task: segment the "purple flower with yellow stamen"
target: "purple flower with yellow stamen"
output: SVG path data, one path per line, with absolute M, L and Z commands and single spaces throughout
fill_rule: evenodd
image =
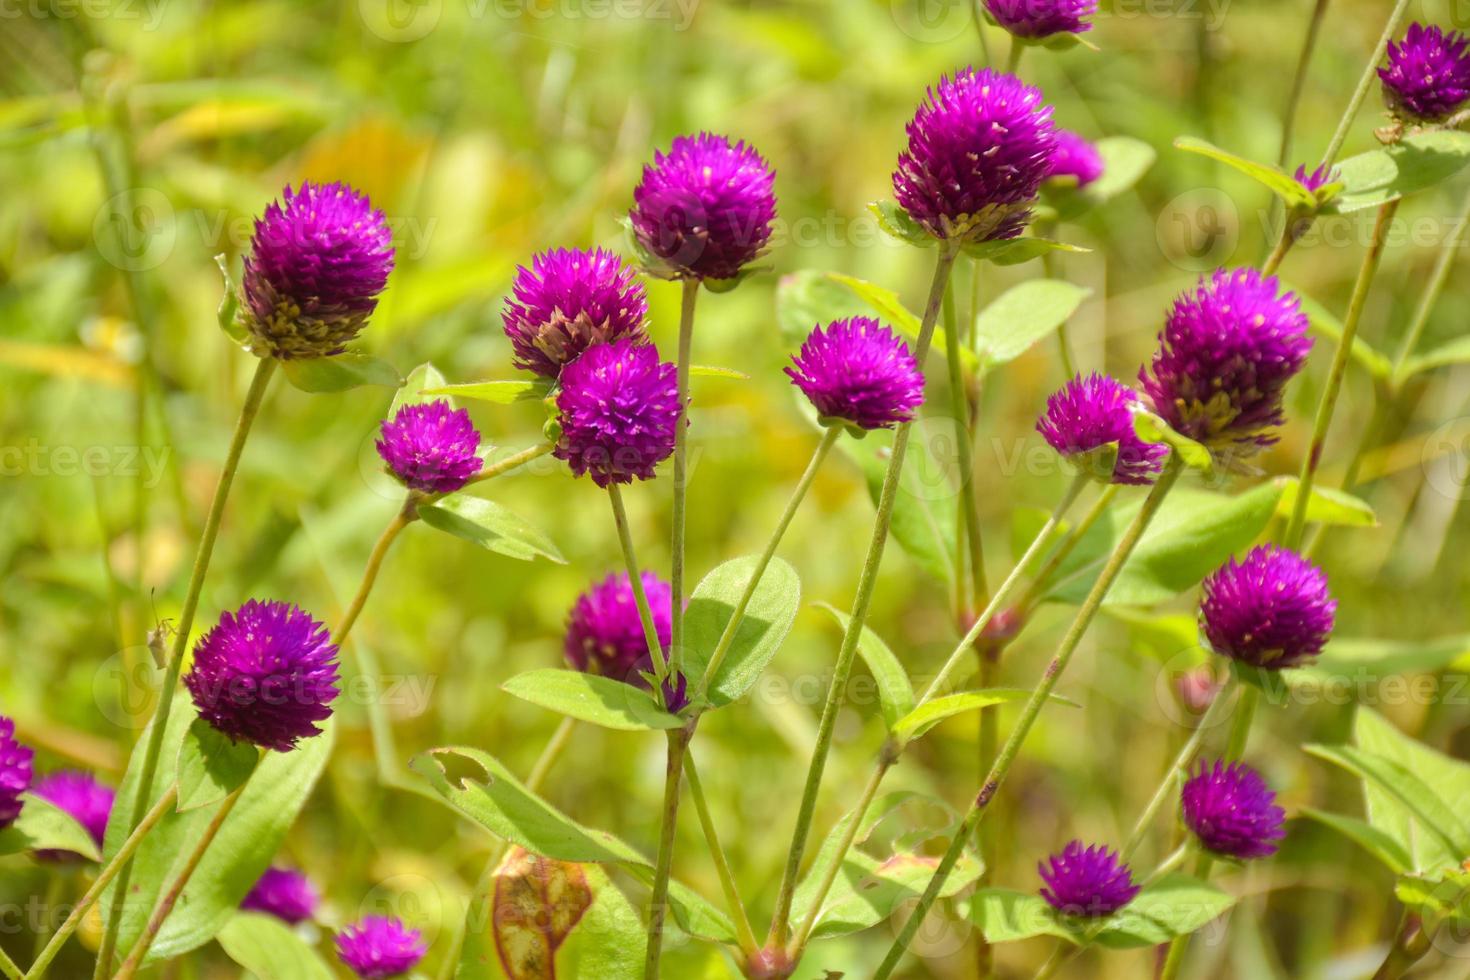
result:
M 1054 909 L 1066 915 L 1091 918 L 1105 917 L 1126 906 L 1138 894 L 1140 887 L 1134 883 L 1130 868 L 1121 861 L 1117 853 L 1102 845 L 1086 847 L 1078 840 L 1072 840 L 1061 851 L 1038 865 L 1038 871 L 1046 886 L 1039 893 Z
M 1272 429 L 1283 423 L 1282 399 L 1285 386 L 1303 366 L 1313 343 L 1307 335 L 1308 322 L 1294 293 L 1279 290 L 1277 280 L 1254 269 L 1220 270 L 1177 298 L 1159 338 L 1160 344 L 1149 368 L 1141 369 L 1139 377 L 1152 409 L 1176 431 L 1218 452 L 1248 455 L 1276 441 Z
M 1212 651 L 1254 667 L 1276 670 L 1296 666 L 1319 655 L 1333 629 L 1336 603 L 1329 594 L 1326 576 L 1314 564 L 1291 550 L 1269 545 L 1253 549 L 1242 562 L 1232 559 L 1204 580 L 1200 614 L 1201 630 Z
M 293 925 L 313 918 L 320 901 L 319 893 L 308 877 L 300 871 L 282 867 L 270 867 L 261 876 L 239 905 L 242 910 L 261 912 Z
M 1094 473 L 1107 482 L 1128 485 L 1147 485 L 1156 478 L 1168 453 L 1167 446 L 1141 441 L 1134 431 L 1132 406 L 1138 402 L 1137 394 L 1108 375 L 1093 374 L 1075 377 L 1049 398 L 1045 412 L 1038 419 L 1036 427 L 1051 447 L 1090 473 L 1095 469 L 1094 462 L 1111 463 L 1106 473 Z
M 633 684 L 642 684 L 639 672 L 652 670 L 652 662 L 629 576 L 619 572 L 593 585 L 577 599 L 569 615 L 564 642 L 565 655 L 569 663 L 578 670 L 596 673 Z M 672 596 L 670 585 L 650 571 L 643 571 L 640 578 L 661 646 L 666 650 L 671 640 Z
M 12 718 L 0 716 L 0 830 L 10 826 L 19 816 L 23 808 L 22 794 L 29 789 L 33 775 L 33 750 L 14 739 L 15 727 Z
M 284 359 L 337 355 L 359 333 L 374 310 L 395 261 L 390 232 L 382 213 L 373 209 L 367 197 L 341 182 L 323 185 L 304 182 L 299 189 L 285 188 L 281 203 L 272 203 L 256 223 L 249 254 L 244 261 L 242 321 L 254 338 L 256 354 Z
M 114 789 L 97 781 L 90 773 L 65 769 L 45 777 L 36 784 L 32 792 L 38 797 L 43 798 L 68 814 L 80 824 L 99 847 L 102 845 L 116 793 Z M 35 852 L 35 857 L 43 861 L 66 862 L 83 860 L 82 855 L 67 850 L 43 849 Z
M 997 23 L 1013 36 L 1030 40 L 1039 40 L 1063 33 L 1081 33 L 1091 30 L 1093 25 L 1085 19 L 1096 13 L 1097 0 L 985 0 L 985 7 Z
M 727 137 L 708 132 L 675 138 L 668 153 L 655 152 L 653 165 L 645 165 L 629 218 L 640 245 L 679 278 L 724 280 L 736 277 L 746 265 L 759 256 L 769 240 L 775 215 L 774 172 L 755 149 L 741 141 L 732 145 Z
M 1059 129 L 1056 133 L 1056 146 L 1052 156 L 1047 178 L 1049 182 L 1067 180 L 1079 189 L 1092 183 L 1103 175 L 1105 167 L 1103 158 L 1093 143 L 1076 133 Z
M 1216 854 L 1241 860 L 1261 858 L 1275 853 L 1278 841 L 1284 838 L 1284 810 L 1275 804 L 1276 796 L 1256 770 L 1242 763 L 1217 760 L 1212 766 L 1201 760 L 1196 771 L 1185 783 L 1181 792 L 1181 808 L 1183 820 L 1205 849 Z
M 600 248 L 589 251 L 558 249 L 535 255 L 529 267 L 519 268 L 502 316 L 504 328 L 514 348 L 516 367 L 555 379 L 563 367 L 589 347 L 627 337 L 646 340 L 647 305 L 644 290 L 633 271 L 614 254 Z
M 653 478 L 656 466 L 673 453 L 679 407 L 674 365 L 660 362 L 655 348 L 626 339 L 592 347 L 563 370 L 557 401 L 561 434 L 552 454 L 568 463 L 575 475 L 589 475 L 600 487 Z
M 233 741 L 246 741 L 279 752 L 291 751 L 299 739 L 317 736 L 322 730 L 316 725 L 332 715 L 331 703 L 338 693 L 338 650 L 324 625 L 299 608 L 284 602 L 249 600 L 234 613 L 224 612 L 217 625 L 196 644 L 192 669 L 184 680 L 201 717 Z
M 479 455 L 480 437 L 465 409 L 455 410 L 445 399 L 426 403 L 405 405 L 381 425 L 381 436 L 374 444 L 392 475 L 409 489 L 436 494 L 452 493 L 462 488 L 481 469 L 483 462 Z
M 905 342 L 891 330 L 872 318 L 857 317 L 814 328 L 785 372 L 826 419 L 842 420 L 865 430 L 888 428 L 912 420 L 924 397 L 924 377 Z
M 384 980 L 406 974 L 422 959 L 427 950 L 420 931 L 408 928 L 400 919 L 384 916 L 368 916 L 341 930 L 335 938 L 335 944 L 341 961 L 357 976 L 363 980 Z
M 1436 25 L 1411 24 L 1402 41 L 1387 45 L 1387 65 L 1378 69 L 1386 104 L 1396 114 L 1417 122 L 1440 122 L 1452 115 L 1470 99 L 1470 40 L 1458 32 L 1444 32 Z
M 1051 107 L 1044 103 L 1041 91 L 1008 74 L 965 68 L 930 91 L 907 127 L 908 141 L 893 175 L 895 197 L 908 216 L 937 238 L 977 242 L 1015 238 L 1023 232 L 1040 185 L 1049 172 L 1056 139 Z

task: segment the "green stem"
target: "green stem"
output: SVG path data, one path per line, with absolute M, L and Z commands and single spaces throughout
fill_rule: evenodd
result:
M 1429 281 L 1424 290 L 1412 321 L 1402 341 L 1396 356 L 1392 376 L 1392 388 L 1397 391 L 1404 379 L 1404 368 L 1419 342 L 1430 315 L 1442 292 L 1470 220 L 1470 190 L 1467 191 L 1451 231 L 1441 248 Z
M 1240 697 L 1237 704 L 1226 746 L 1225 758 L 1229 760 L 1238 760 L 1242 758 L 1247 745 L 1250 730 L 1260 699 L 1259 688 L 1246 684 L 1242 684 Z
M 1341 118 L 1320 164 L 1329 167 L 1334 163 L 1347 137 L 1348 132 L 1367 94 L 1377 77 L 1376 71 L 1388 44 L 1396 34 L 1409 5 L 1409 0 L 1398 0 L 1365 67 L 1352 96 Z
M 1019 38 L 1012 36 L 1010 48 L 1008 54 L 1005 70 L 1007 74 L 1016 75 L 1018 71 L 1019 66 L 1025 46 Z
M 1030 697 L 1023 707 L 1021 716 L 1002 748 L 974 803 L 918 902 L 874 976 L 874 980 L 886 980 L 897 966 L 976 829 L 981 823 L 1046 702 L 1101 607 L 1104 598 L 1182 471 L 1182 463 L 1172 453 L 1163 472 L 1106 563 Z
M 369 555 L 361 581 L 333 636 L 333 643 L 339 647 L 344 644 L 360 615 L 373 588 L 387 554 L 398 535 L 417 518 L 416 509 L 418 498 L 411 492 L 402 506 L 382 532 Z
M 23 974 L 19 967 L 4 949 L 0 947 L 0 972 L 9 980 L 22 980 Z
M 888 534 L 912 423 L 898 426 L 880 494 L 872 537 L 865 558 L 850 618 L 842 640 L 823 711 L 773 917 L 768 945 L 784 946 L 790 934 L 790 910 L 836 720 L 866 618 Z M 926 359 L 948 280 L 958 254 L 956 246 L 945 242 L 940 249 L 914 352 L 915 361 L 922 367 Z
M 741 595 L 710 657 L 699 686 L 697 701 L 702 699 L 728 652 L 750 603 L 770 562 L 823 462 L 842 432 L 841 425 L 832 425 L 825 430 L 805 470 L 800 478 Z
M 1341 388 L 1366 299 L 1386 245 L 1387 232 L 1399 204 L 1396 199 L 1380 206 L 1369 246 L 1363 259 L 1344 320 L 1342 333 L 1317 410 L 1309 448 L 1301 467 L 1294 505 L 1284 538 L 1285 547 L 1292 549 L 1299 548 L 1304 530 L 1307 507 L 1323 450 L 1327 433 Z
M 259 359 L 234 431 L 204 526 L 181 610 L 172 648 L 147 736 L 136 790 L 127 812 L 130 825 L 133 816 L 144 811 L 156 773 L 164 736 L 198 604 L 222 520 L 225 505 L 253 423 L 261 407 L 269 382 L 277 364 L 274 358 Z M 122 908 L 126 901 L 131 874 L 130 860 L 122 868 L 106 920 L 98 957 L 95 977 L 104 977 L 110 969 Z
M 1295 73 L 1283 113 L 1282 132 L 1277 164 L 1285 170 L 1289 164 L 1296 119 L 1310 64 L 1330 0 L 1315 0 L 1314 7 L 1304 38 Z
M 467 481 L 467 486 L 486 481 L 504 474 L 551 452 L 555 447 L 555 443 L 547 442 L 530 447 L 482 468 L 481 471 Z M 437 499 L 444 495 L 437 495 L 428 499 Z
M 659 690 L 655 693 L 661 704 L 664 697 L 663 684 L 669 670 L 642 582 L 641 575 L 620 490 L 616 483 L 609 483 L 607 490 L 628 575 L 654 672 L 659 682 Z
M 692 753 L 685 751 L 684 769 L 691 795 L 724 895 L 728 912 L 735 927 L 740 948 L 747 958 L 758 952 L 758 944 L 726 855 L 719 838 L 697 770 Z
M 1159 975 L 1159 980 L 1175 980 L 1182 966 L 1192 933 L 1174 938 L 1169 945 L 1164 964 Z M 1199 855 L 1195 871 L 1196 876 L 1202 880 L 1208 880 L 1213 864 L 1213 859 L 1206 851 Z
M 676 666 L 682 662 L 684 634 L 686 504 L 687 500 L 687 440 L 689 393 L 689 377 L 695 309 L 700 283 L 696 278 L 683 281 L 676 367 L 678 404 L 673 459 L 673 498 L 671 514 L 672 535 L 670 588 L 672 605 L 670 658 Z
M 959 516 L 964 540 L 968 545 L 968 562 L 971 590 L 965 598 L 971 612 L 984 606 L 988 598 L 988 585 L 985 568 L 981 522 L 976 489 L 969 405 L 966 393 L 959 338 L 951 290 L 946 288 L 943 306 L 946 324 L 946 340 L 945 349 L 952 410 L 956 428 L 957 460 L 959 469 L 960 497 Z
M 661 812 L 661 832 L 651 894 L 644 975 L 644 980 L 658 980 L 664 928 L 667 909 L 667 899 L 676 833 L 682 770 L 692 731 L 686 728 L 667 732 L 667 754 L 664 797 Z
M 1431 945 L 1431 937 L 1420 918 L 1406 911 L 1402 915 L 1396 939 L 1387 957 L 1373 976 L 1373 980 L 1397 980 L 1401 977 L 1428 952 Z
M 1188 842 L 1176 848 L 1172 853 L 1162 860 L 1156 868 L 1143 881 L 1144 888 L 1181 866 L 1188 856 L 1191 850 L 1191 846 Z
M 974 0 L 973 7 L 975 29 L 981 49 L 983 64 L 988 66 L 993 62 L 984 26 L 985 20 L 983 9 L 983 0 Z
M 1110 483 L 1102 491 L 1084 516 L 1067 534 L 1060 545 L 1033 579 L 1032 583 L 1017 605 L 1023 619 L 1027 617 L 1032 609 L 1040 600 L 1044 591 L 1052 585 L 1054 577 L 1079 544 L 1108 509 L 1119 490 L 1119 485 Z

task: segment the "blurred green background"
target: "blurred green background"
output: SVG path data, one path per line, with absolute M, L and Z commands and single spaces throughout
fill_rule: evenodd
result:
M 477 0 L 189 3 L 178 0 L 8 3 L 0 39 L 0 621 L 0 707 L 41 750 L 38 769 L 83 764 L 116 777 L 144 710 L 145 631 L 176 614 L 196 535 L 252 363 L 217 330 L 218 252 L 237 263 L 255 215 L 289 182 L 343 179 L 367 191 L 394 226 L 399 265 L 361 346 L 401 369 L 431 360 L 453 382 L 512 376 L 498 310 L 514 267 L 548 246 L 623 245 L 620 227 L 642 164 L 676 134 L 708 128 L 753 142 L 776 167 L 780 217 L 769 260 L 775 271 L 700 303 L 695 359 L 750 375 L 696 380 L 690 527 L 692 575 L 761 546 L 817 438 L 779 373 L 793 347 L 777 326 L 778 277 L 803 268 L 846 272 L 897 290 L 917 309 L 931 259 L 882 237 L 865 206 L 885 196 L 907 116 L 938 75 L 982 58 L 970 7 L 959 1 Z M 1128 135 L 1155 146 L 1160 158 L 1136 189 L 1061 234 L 1093 251 L 1064 257 L 1059 274 L 1093 291 L 1070 326 L 1081 366 L 1134 375 L 1173 295 L 1216 266 L 1260 261 L 1271 204 L 1259 185 L 1169 146 L 1176 135 L 1201 135 L 1252 159 L 1272 160 L 1310 0 L 1118 0 L 1100 12 L 1090 50 L 1028 52 L 1021 74 L 1045 89 L 1061 123 L 1087 136 Z M 355 637 L 401 685 L 388 704 L 400 761 L 437 744 L 473 744 L 526 772 L 558 719 L 498 690 L 517 671 L 560 664 L 563 617 L 578 591 L 620 563 L 603 494 L 545 460 L 482 489 L 551 533 L 568 564 L 516 563 L 415 525 L 394 552 Z M 310 396 L 277 382 L 246 453 L 200 610 L 201 628 L 249 596 L 287 598 L 333 621 L 399 496 L 379 472 L 371 438 L 392 395 L 380 387 Z M 1032 891 L 1037 860 L 1072 836 L 1120 841 L 1183 733 L 1168 674 L 1198 656 L 1171 626 L 1193 609 L 1192 594 L 1152 615 L 1100 622 L 1061 689 L 1089 709 L 1048 714 L 1005 790 L 996 882 Z M 1459 514 L 1470 394 L 1463 365 L 1411 384 L 1364 490 L 1382 526 L 1333 531 L 1319 552 L 1341 602 L 1339 636 L 1416 640 L 1464 633 L 1466 525 Z M 337 751 L 287 850 L 326 890 L 334 917 L 352 917 L 373 895 L 439 928 L 431 972 L 493 841 L 437 805 L 380 784 L 363 704 L 344 701 Z M 769 913 L 838 635 L 827 614 L 805 607 L 771 672 L 791 682 L 708 718 L 697 743 L 704 779 L 759 931 Z M 1280 859 L 1223 880 L 1248 894 L 1225 939 L 1199 944 L 1195 976 L 1353 977 L 1375 964 L 1392 878 L 1325 830 L 1297 823 Z M 1051 507 L 1065 480 L 1030 427 L 1046 395 L 1063 380 L 1054 344 L 1046 341 L 985 383 L 977 471 L 993 580 L 1006 572 L 1016 516 Z M 663 740 L 582 726 L 545 793 L 571 815 L 653 851 L 663 768 Z M 834 454 L 781 550 L 801 574 L 804 601 L 849 605 L 873 510 L 857 467 Z M 1392 353 L 1412 313 L 1462 191 L 1452 184 L 1407 201 L 1361 327 L 1367 342 Z M 1320 155 L 1388 13 L 1382 0 L 1333 0 L 1301 105 L 1293 164 Z M 1317 705 L 1268 712 L 1251 752 L 1286 800 L 1360 813 L 1357 785 L 1296 751 L 1297 742 L 1345 738 L 1351 706 Z M 945 587 L 890 547 L 872 621 L 917 677 L 932 673 L 957 636 Z M 1282 275 L 1340 316 L 1372 222 L 1366 210 L 1303 242 Z M 975 717 L 945 723 L 889 779 L 964 807 L 975 791 Z M 819 816 L 818 834 L 850 805 L 882 734 L 871 699 L 843 712 Z M 1289 398 L 1293 421 L 1259 465 L 1268 475 L 1295 472 L 1330 351 L 1322 344 Z M 801 976 L 866 975 L 893 936 L 890 925 L 812 948 Z M 667 572 L 667 480 L 626 493 L 644 565 Z M 1335 485 L 1370 415 L 1370 384 L 1351 372 L 1323 471 Z M 958 927 L 930 936 L 906 977 L 970 976 L 970 940 Z M 1383 710 L 1434 745 L 1453 750 L 1467 718 L 1459 706 L 1396 705 Z M 539 438 L 539 407 L 470 405 L 494 444 L 516 450 Z M 1063 616 L 1047 608 L 1002 666 L 1003 683 L 1030 687 Z M 712 899 L 719 894 L 691 809 L 685 810 L 675 872 Z M 1424 350 L 1462 333 L 1470 280 L 1456 273 L 1428 324 Z M 674 944 L 670 977 L 733 977 L 733 968 L 700 946 Z M 668 353 L 679 309 L 676 286 L 651 281 L 652 335 Z M 1086 957 L 1073 976 L 1141 976 L 1149 960 L 1140 952 Z M 18 863 L 0 879 L 0 901 L 19 904 L 46 888 L 40 871 Z M 1000 949 L 1003 974 L 1029 975 L 1049 949 L 1038 940 Z M 1380 111 L 1375 87 L 1344 151 L 1371 149 Z M 211 948 L 174 976 L 230 976 L 239 970 Z M 982 296 L 1041 273 L 1035 263 L 983 273 Z M 1409 16 L 1453 26 L 1470 8 L 1416 2 Z M 30 934 L 9 930 L 0 940 L 25 962 Z M 134 419 L 141 376 L 148 419 L 140 436 Z M 87 969 L 74 947 L 57 975 Z

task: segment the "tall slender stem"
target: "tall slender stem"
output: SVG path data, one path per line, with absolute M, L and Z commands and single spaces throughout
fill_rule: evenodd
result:
M 967 544 L 972 590 L 966 600 L 974 611 L 984 606 L 988 598 L 988 585 L 985 568 L 981 521 L 976 490 L 969 405 L 966 393 L 958 332 L 954 327 L 953 305 L 948 289 L 945 295 L 946 323 L 946 360 L 951 396 L 951 406 L 956 428 L 957 464 L 959 469 L 960 523 Z
M 879 497 L 872 535 L 862 569 L 849 621 L 845 630 L 824 707 L 771 925 L 769 945 L 784 946 L 790 934 L 790 912 L 833 731 L 867 615 L 891 521 L 912 423 L 898 426 Z M 941 244 L 914 352 L 916 363 L 924 365 L 951 270 L 959 253 L 956 247 L 948 242 Z
M 1321 165 L 1329 167 L 1334 163 L 1346 139 L 1351 126 L 1367 94 L 1376 78 L 1376 70 L 1388 44 L 1396 33 L 1409 5 L 1409 0 L 1398 0 L 1373 51 L 1362 73 L 1352 96 L 1341 118 L 1321 161 Z
M 1025 47 L 1021 40 L 1018 37 L 1012 36 L 1005 69 L 1006 73 L 1014 75 L 1017 74 L 1019 66 Z
M 1231 761 L 1242 758 L 1248 742 L 1249 734 L 1260 699 L 1260 691 L 1252 685 L 1241 685 L 1241 693 L 1228 737 L 1224 756 Z
M 983 0 L 973 0 L 974 25 L 981 50 L 983 62 L 987 67 L 991 64 L 992 58 L 986 33 L 984 28 L 985 24 L 985 18 L 983 10 Z
M 672 535 L 670 588 L 672 605 L 670 659 L 676 666 L 681 663 L 684 638 L 685 556 L 686 513 L 688 472 L 687 465 L 687 439 L 689 396 L 689 377 L 695 309 L 700 283 L 696 278 L 683 281 L 676 367 L 678 407 L 673 458 L 673 498 L 671 514 Z
M 1293 80 L 1283 112 L 1281 140 L 1277 164 L 1284 169 L 1289 165 L 1295 125 L 1299 107 L 1309 69 L 1322 23 L 1330 0 L 1315 0 L 1312 14 L 1305 33 Z
M 676 833 L 683 761 L 693 732 L 686 728 L 667 732 L 667 752 L 664 797 L 661 811 L 660 838 L 650 901 L 644 980 L 657 980 L 659 975 L 664 923 L 667 911 L 667 899 Z
M 129 827 L 136 815 L 143 812 L 151 793 L 164 737 L 190 634 L 229 494 L 250 430 L 262 404 L 269 382 L 277 364 L 274 358 L 259 359 L 237 421 L 203 529 L 180 614 L 172 648 L 147 736 L 136 790 L 127 812 Z M 131 875 L 131 860 L 122 866 L 106 920 L 99 952 L 95 976 L 102 977 L 110 970 L 122 908 L 125 904 Z
M 669 669 L 643 585 L 639 567 L 620 490 L 617 484 L 608 484 L 607 489 L 621 548 L 649 654 L 660 689 L 655 693 L 661 704 L 664 696 L 663 682 L 668 675 Z
M 365 606 L 387 554 L 400 532 L 417 519 L 416 510 L 417 498 L 411 492 L 398 512 L 383 530 L 370 553 L 357 591 L 344 614 L 333 637 L 333 643 L 340 647 L 346 640 Z
M 1304 530 L 1307 507 L 1323 450 L 1327 433 L 1338 398 L 1366 300 L 1386 244 L 1388 230 L 1398 206 L 1397 200 L 1380 205 L 1368 250 L 1364 256 L 1344 320 L 1342 333 L 1317 410 L 1309 448 L 1301 467 L 1294 505 L 1284 538 L 1286 547 L 1294 549 L 1299 547 Z
M 0 947 L 0 973 L 10 980 L 22 980 L 23 974 L 19 967 L 9 955 Z
M 1032 583 L 1017 604 L 1024 619 L 1042 597 L 1043 592 L 1052 585 L 1056 574 L 1097 522 L 1107 511 L 1118 492 L 1119 484 L 1110 484 L 1105 487 L 1085 514 L 1067 534 L 1061 543 L 1034 577 Z
M 1023 709 L 1021 716 L 1002 748 L 975 801 L 913 911 L 874 976 L 874 980 L 885 980 L 895 969 L 975 831 L 982 821 L 1045 704 L 1099 610 L 1107 593 L 1182 471 L 1180 460 L 1172 454 L 1157 482 L 1105 565 Z
M 1170 942 L 1164 963 L 1159 974 L 1159 980 L 1175 980 L 1182 966 L 1189 945 L 1190 933 L 1175 938 Z M 1197 861 L 1194 875 L 1202 880 L 1208 880 L 1214 862 L 1212 856 L 1207 852 L 1202 852 Z
M 1391 377 L 1393 386 L 1397 388 L 1402 384 L 1405 366 L 1418 344 L 1432 311 L 1439 299 L 1463 240 L 1470 217 L 1470 189 L 1468 189 L 1448 236 L 1441 247 L 1433 270 L 1419 302 L 1413 319 L 1403 338 L 1396 356 Z
M 724 895 L 728 912 L 735 926 L 738 942 L 743 953 L 748 957 L 756 952 L 758 944 L 726 855 L 719 838 L 697 770 L 692 753 L 685 751 L 684 768 L 691 795 Z

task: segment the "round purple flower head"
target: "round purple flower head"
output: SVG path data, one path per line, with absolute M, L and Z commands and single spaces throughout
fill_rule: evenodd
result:
M 709 133 L 676 137 L 667 155 L 656 151 L 653 164 L 644 168 L 642 179 L 634 193 L 635 203 L 628 216 L 641 247 L 663 262 L 677 278 L 730 280 L 761 253 L 769 239 L 775 214 L 774 173 L 756 150 L 742 141 L 732 145 L 727 137 Z
M 8 717 L 0 716 L 0 830 L 10 826 L 19 816 L 23 807 L 21 796 L 30 786 L 33 774 L 33 751 L 14 739 L 14 721 Z
M 565 654 L 569 663 L 578 670 L 592 672 L 634 684 L 642 684 L 638 671 L 651 669 L 651 658 L 628 574 L 612 574 L 580 595 L 569 614 L 564 643 Z M 644 571 L 640 577 L 660 643 L 666 650 L 671 640 L 672 587 L 652 572 Z
M 38 781 L 33 791 L 35 795 L 50 802 L 73 817 L 101 847 L 116 794 L 114 789 L 97 781 L 91 774 L 80 771 L 65 770 L 50 775 Z M 34 852 L 38 859 L 48 861 L 70 861 L 83 860 L 81 855 L 66 850 L 44 849 Z
M 367 197 L 341 182 L 323 185 L 304 182 L 298 191 L 286 186 L 280 203 L 272 203 L 255 223 L 250 254 L 244 261 L 242 321 L 257 342 L 256 353 L 283 359 L 336 355 L 360 332 L 376 305 L 395 261 L 390 231 L 381 212 L 373 209 Z
M 656 348 L 626 339 L 609 344 L 593 346 L 563 370 L 557 404 L 560 411 L 561 436 L 552 454 L 568 463 L 575 475 L 588 474 L 600 487 L 653 478 L 656 466 L 673 452 L 679 408 L 674 364 L 660 363 Z
M 1048 173 L 1056 143 L 1051 107 L 1044 104 L 1041 91 L 1010 75 L 965 68 L 930 91 L 907 127 L 908 141 L 892 177 L 896 200 L 912 219 L 937 238 L 984 242 L 1020 236 L 1030 216 L 1029 208 Z
M 246 741 L 281 752 L 292 750 L 299 739 L 321 734 L 316 724 L 330 717 L 338 677 L 337 646 L 332 643 L 326 627 L 299 608 L 284 602 L 248 600 L 236 613 L 223 612 L 218 624 L 203 636 L 195 648 L 193 667 L 184 681 L 202 718 L 233 741 Z
M 519 268 L 502 316 L 505 331 L 515 351 L 515 366 L 555 379 L 563 367 L 590 346 L 628 337 L 645 340 L 646 301 L 643 286 L 615 254 L 601 249 L 589 251 L 556 249 L 534 256 L 529 268 Z
M 375 445 L 391 473 L 409 489 L 436 494 L 451 493 L 462 488 L 483 466 L 479 455 L 480 437 L 465 409 L 454 410 L 447 401 L 437 400 L 426 403 L 405 405 L 381 425 L 381 434 Z
M 1134 431 L 1132 407 L 1138 400 L 1137 394 L 1108 375 L 1093 374 L 1075 377 L 1049 398 L 1045 412 L 1038 419 L 1036 427 L 1051 447 L 1106 482 L 1128 485 L 1147 485 L 1156 478 L 1168 453 L 1167 446 L 1141 441 Z M 1100 464 L 1108 467 L 1104 473 L 1094 473 Z
M 339 957 L 362 980 L 380 980 L 405 974 L 415 966 L 427 951 L 420 932 L 409 928 L 398 918 L 379 916 L 368 916 L 340 931 L 334 939 Z
M 1184 822 L 1197 837 L 1204 848 L 1213 853 L 1242 860 L 1261 858 L 1275 853 L 1278 841 L 1284 837 L 1284 810 L 1275 804 L 1275 794 L 1255 769 L 1240 762 L 1228 764 L 1219 759 L 1211 766 L 1201 760 L 1196 771 L 1182 788 L 1181 803 Z
M 1197 289 L 1178 296 L 1169 315 L 1149 370 L 1141 369 L 1139 378 L 1154 411 L 1178 432 L 1218 452 L 1232 450 L 1245 456 L 1276 441 L 1270 430 L 1283 423 L 1282 396 L 1286 384 L 1302 367 L 1313 344 L 1307 336 L 1308 322 L 1294 293 L 1279 291 L 1277 280 L 1254 269 L 1222 270 L 1201 281 Z
M 826 419 L 841 420 L 865 430 L 886 428 L 912 420 L 924 397 L 924 377 L 903 339 L 873 318 L 857 317 L 814 328 L 785 372 Z
M 1133 882 L 1130 868 L 1120 860 L 1117 853 L 1102 845 L 1086 847 L 1078 840 L 1073 840 L 1059 853 L 1038 864 L 1038 871 L 1046 886 L 1039 893 L 1057 911 L 1067 915 L 1093 918 L 1111 915 L 1131 902 L 1141 888 Z
M 1402 42 L 1387 45 L 1388 64 L 1378 69 L 1386 104 L 1396 114 L 1419 122 L 1440 122 L 1455 113 L 1470 97 L 1470 55 L 1467 51 L 1468 39 L 1458 32 L 1445 33 L 1438 26 L 1410 25 Z
M 1214 652 L 1255 667 L 1275 670 L 1296 666 L 1319 655 L 1333 629 L 1336 603 L 1330 596 L 1325 575 L 1314 564 L 1291 550 L 1269 545 L 1254 548 L 1242 562 L 1232 559 L 1205 579 L 1200 610 L 1201 630 Z
M 1077 188 L 1085 187 L 1102 176 L 1105 166 L 1102 156 L 1092 142 L 1073 132 L 1059 129 L 1056 133 L 1056 144 L 1047 177 L 1050 182 L 1069 178 Z
M 319 903 L 319 895 L 315 887 L 303 872 L 283 867 L 271 867 L 266 870 L 239 905 L 242 910 L 261 912 L 275 917 L 289 924 L 294 925 L 313 918 Z
M 1092 24 L 1085 19 L 1093 15 L 1097 6 L 1096 0 L 985 0 L 986 9 L 998 24 L 1015 37 L 1029 39 L 1043 39 L 1059 33 L 1081 33 L 1091 30 Z

